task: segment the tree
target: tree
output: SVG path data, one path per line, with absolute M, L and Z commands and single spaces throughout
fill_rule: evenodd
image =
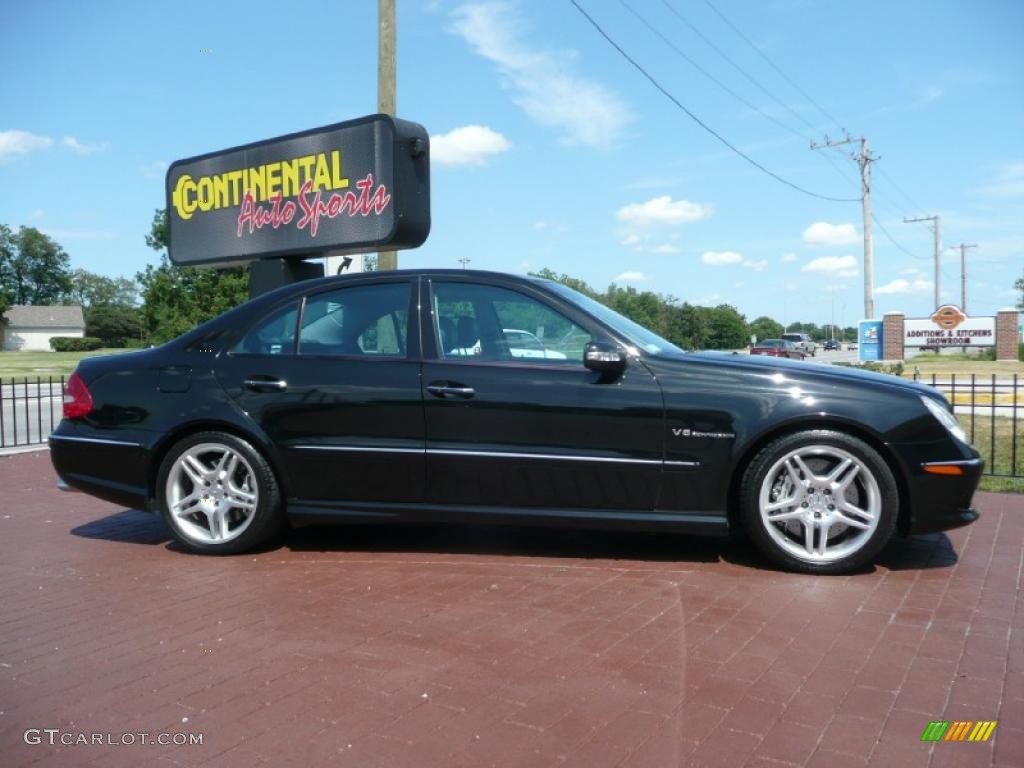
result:
M 141 340 L 143 329 L 139 311 L 130 306 L 113 304 L 101 304 L 89 307 L 85 310 L 86 336 L 101 339 L 106 347 L 121 347 L 128 346 L 129 342 Z
M 703 309 L 708 313 L 708 337 L 706 341 L 707 348 L 723 350 L 743 348 L 749 344 L 746 318 L 730 305 L 722 304 L 716 307 Z
M 152 343 L 163 343 L 248 300 L 248 269 L 241 267 L 219 269 L 172 266 L 164 252 L 159 267 L 149 265 L 135 277 L 142 288 L 143 305 L 140 311 L 144 331 Z M 156 210 L 150 234 L 146 236 L 146 244 L 158 251 L 165 251 L 167 244 L 167 219 L 165 210 Z
M 13 303 L 13 294 L 10 289 L 11 282 L 9 276 L 15 252 L 14 235 L 8 226 L 0 224 L 0 319 Z
M 1017 280 L 1014 285 L 1015 289 L 1021 292 L 1021 298 L 1018 300 L 1017 307 L 1024 310 L 1024 276 L 1023 276 Z
M 756 336 L 758 341 L 775 338 L 780 338 L 784 331 L 783 325 L 771 318 L 766 316 L 760 316 L 750 323 L 748 327 L 748 333 Z
M 76 269 L 71 273 L 72 287 L 67 296 L 69 300 L 84 307 L 107 306 L 120 306 L 129 307 L 135 304 L 139 288 L 133 279 L 123 277 L 111 278 L 81 269 Z
M 62 247 L 45 234 L 34 228 L 21 226 L 16 234 L 12 233 L 9 227 L 0 225 L 0 303 L 45 305 L 58 303 L 72 288 L 69 267 L 69 257 Z

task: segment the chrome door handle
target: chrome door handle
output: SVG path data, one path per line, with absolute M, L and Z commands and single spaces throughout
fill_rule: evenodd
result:
M 441 398 L 450 397 L 457 397 L 467 399 L 471 398 L 475 396 L 475 391 L 472 387 L 442 384 L 431 384 L 426 387 L 428 392 L 435 396 Z
M 256 391 L 284 391 L 287 387 L 287 382 L 280 379 L 262 379 L 250 378 L 244 380 L 243 384 L 248 389 Z

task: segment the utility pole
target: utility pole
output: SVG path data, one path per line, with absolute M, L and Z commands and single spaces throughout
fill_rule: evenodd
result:
M 959 245 L 961 260 L 961 309 L 965 314 L 969 314 L 967 310 L 967 281 L 966 258 L 966 250 L 970 248 L 978 248 L 977 244 L 962 243 Z
M 872 319 L 874 315 L 873 284 L 873 245 L 871 225 L 872 220 L 871 203 L 870 164 L 879 158 L 870 153 L 867 137 L 854 138 L 848 136 L 843 140 L 835 141 L 826 136 L 823 143 L 812 142 L 811 149 L 830 148 L 859 142 L 860 150 L 852 155 L 860 167 L 862 187 L 862 204 L 864 252 L 864 319 Z
M 934 308 L 936 309 L 941 305 L 940 296 L 940 280 L 941 272 L 940 268 L 941 250 L 940 217 L 937 215 L 912 218 L 904 218 L 904 223 L 932 222 L 932 228 L 934 236 Z
M 378 0 L 378 112 L 394 116 L 396 111 L 396 19 L 395 0 Z M 385 271 L 398 269 L 397 253 L 393 251 L 381 251 L 378 255 L 378 270 Z
M 468 257 L 464 256 L 456 260 L 461 264 L 462 264 L 462 269 L 466 270 L 466 265 L 472 260 Z

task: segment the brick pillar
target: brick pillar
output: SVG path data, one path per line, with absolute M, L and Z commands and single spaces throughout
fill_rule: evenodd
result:
M 997 311 L 995 336 L 996 346 L 996 360 L 1018 360 L 1018 344 L 1021 336 L 1018 329 L 1019 317 L 1018 311 L 1013 309 L 1006 309 Z
M 900 312 L 886 312 L 883 318 L 882 360 L 889 361 L 902 361 L 904 357 L 904 325 L 905 315 Z

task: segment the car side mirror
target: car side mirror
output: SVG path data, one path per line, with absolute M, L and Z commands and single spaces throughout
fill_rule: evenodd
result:
M 584 366 L 593 371 L 605 374 L 620 374 L 625 370 L 627 361 L 627 352 L 616 343 L 609 341 L 593 341 L 586 344 L 584 351 Z

